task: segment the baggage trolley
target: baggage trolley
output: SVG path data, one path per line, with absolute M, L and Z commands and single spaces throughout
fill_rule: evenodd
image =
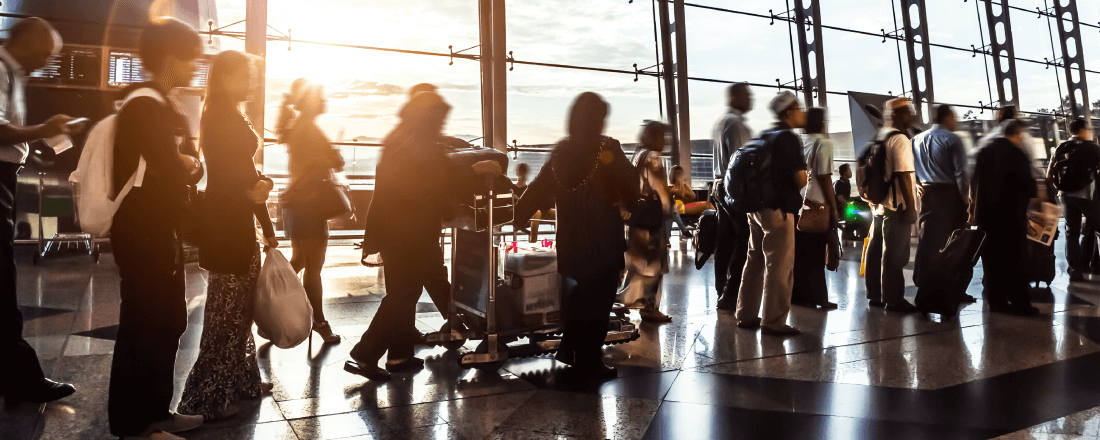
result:
M 485 195 L 474 195 L 474 206 L 486 205 L 484 228 L 477 220 L 477 209 L 472 228 L 451 228 L 451 252 L 452 292 L 449 310 L 444 311 L 450 322 L 465 324 L 465 329 L 445 329 L 425 335 L 425 342 L 430 345 L 441 345 L 449 349 L 457 349 L 470 340 L 481 340 L 480 344 L 471 352 L 464 353 L 458 360 L 461 367 L 468 368 L 473 367 L 483 371 L 497 371 L 507 359 L 545 355 L 555 353 L 560 346 L 563 327 L 560 299 L 558 310 L 540 314 L 519 316 L 514 307 L 517 300 L 515 293 L 524 281 L 511 274 L 504 278 L 500 277 L 500 266 L 505 260 L 500 238 L 509 234 L 494 231 L 494 202 L 501 200 L 514 201 L 511 193 L 498 193 L 494 188 Z M 639 338 L 638 328 L 627 318 L 626 308 L 617 303 L 613 309 L 604 345 L 627 343 Z M 525 338 L 527 343 L 514 344 Z
M 100 255 L 99 245 L 92 235 L 84 233 L 63 233 L 55 232 L 52 237 L 46 238 L 43 221 L 44 217 L 51 217 L 58 218 L 71 213 L 79 224 L 79 216 L 76 208 L 75 199 L 78 190 L 74 185 L 70 194 L 55 191 L 51 194 L 47 194 L 45 182 L 45 173 L 40 172 L 37 181 L 38 191 L 39 212 L 38 221 L 38 235 L 35 252 L 32 256 L 32 263 L 36 265 L 50 250 L 60 250 L 63 243 L 68 250 L 74 246 L 85 248 L 94 261 L 98 263 Z

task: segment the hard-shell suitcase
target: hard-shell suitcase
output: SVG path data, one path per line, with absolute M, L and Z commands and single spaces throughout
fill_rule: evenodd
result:
M 959 306 L 971 281 L 973 268 L 980 257 L 986 234 L 982 230 L 968 229 L 961 229 L 953 232 L 944 246 L 929 259 L 927 268 L 922 267 L 922 271 L 935 275 L 922 280 L 915 299 L 915 305 L 923 310 L 950 316 L 956 314 Z
M 715 252 L 718 230 L 717 210 L 709 209 L 700 214 L 697 231 L 692 240 L 695 251 L 695 265 L 697 269 L 701 269 L 708 259 Z
M 1040 282 L 1046 283 L 1048 289 L 1056 274 L 1056 260 L 1053 245 L 1049 246 L 1030 240 L 1026 240 L 1025 251 L 1025 260 L 1022 266 L 1025 273 L 1025 279 L 1030 283 L 1034 283 L 1037 288 Z

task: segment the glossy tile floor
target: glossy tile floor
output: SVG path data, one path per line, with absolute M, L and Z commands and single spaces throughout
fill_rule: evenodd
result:
M 349 244 L 331 246 L 325 271 L 325 313 L 345 341 L 337 345 L 277 349 L 259 338 L 262 375 L 276 383 L 274 395 L 242 404 L 242 414 L 186 434 L 187 439 L 548 439 L 719 439 L 809 439 L 1100 438 L 1100 302 L 1100 282 L 1069 284 L 1062 258 L 1052 290 L 1034 289 L 1033 296 L 1043 313 L 1035 318 L 990 314 L 981 301 L 965 308 L 956 319 L 889 313 L 866 305 L 856 249 L 850 248 L 839 271 L 828 275 L 832 298 L 841 309 L 827 312 L 794 307 L 789 322 L 805 332 L 788 340 L 734 327 L 731 313 L 716 311 L 711 264 L 697 272 L 686 244 L 675 250 L 661 308 L 675 318 L 670 325 L 640 323 L 641 340 L 606 348 L 606 363 L 619 367 L 619 379 L 570 385 L 557 380 L 564 366 L 547 357 L 509 360 L 499 371 L 489 373 L 458 368 L 459 351 L 420 347 L 427 368 L 415 374 L 397 375 L 390 383 L 376 384 L 341 370 L 352 344 L 365 329 L 384 294 L 378 271 L 359 266 L 357 252 Z M 118 308 L 118 274 L 109 254 L 97 265 L 84 255 L 49 258 L 37 267 L 20 260 L 20 303 L 27 318 L 25 337 L 35 346 L 49 377 L 77 384 L 77 395 L 42 407 L 26 405 L 0 410 L 0 439 L 107 439 L 106 393 Z M 205 294 L 205 271 L 188 266 L 189 327 L 177 358 L 177 396 L 197 352 Z M 425 294 L 418 308 L 418 328 L 431 332 L 443 322 Z M 968 292 L 981 298 L 981 266 Z

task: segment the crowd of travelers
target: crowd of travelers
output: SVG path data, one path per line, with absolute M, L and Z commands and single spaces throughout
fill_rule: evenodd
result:
M 916 114 L 907 98 L 894 98 L 882 104 L 883 125 L 859 162 L 854 196 L 851 165 L 843 164 L 834 183 L 834 147 L 828 136 L 826 108 L 804 108 L 792 92 L 781 91 L 767 103 L 778 123 L 755 136 L 745 122 L 754 97 L 746 83 L 728 88 L 728 110 L 714 130 L 711 198 L 699 201 L 679 166 L 666 173 L 662 159 L 668 127 L 661 122 L 647 122 L 631 159 L 616 139 L 603 135 L 610 105 L 594 92 L 579 94 L 568 113 L 568 136 L 558 143 L 537 175 L 528 181 L 528 166 L 518 166 L 514 226 L 526 229 L 531 219 L 555 217 L 558 270 L 571 291 L 563 314 L 564 332 L 557 358 L 579 379 L 615 377 L 615 369 L 604 364 L 601 350 L 611 309 L 617 300 L 638 311 L 643 320 L 659 323 L 673 320 L 659 309 L 673 223 L 690 237 L 681 215 L 717 215 L 712 235 L 718 310 L 734 311 L 736 326 L 782 337 L 801 333 L 787 323 L 791 305 L 826 310 L 839 308 L 830 298 L 825 271 L 837 269 L 838 233 L 850 200 L 868 199 L 874 217 L 865 251 L 867 304 L 893 312 L 955 313 L 941 301 L 915 305 L 906 300 L 904 268 L 908 264 L 914 224 L 919 230 L 914 276 L 917 286 L 932 285 L 943 274 L 938 259 L 961 229 L 984 232 L 984 299 L 993 312 L 1033 315 L 1024 267 L 1030 254 L 1028 210 L 1048 194 L 1046 179 L 1060 189 L 1067 222 L 1069 276 L 1079 282 L 1089 270 L 1100 220 L 1093 194 L 1100 152 L 1084 119 L 1071 122 L 1072 139 L 1057 148 L 1046 173 L 1036 170 L 1026 146 L 1027 125 L 1007 108 L 971 158 L 957 134 L 957 115 L 945 104 L 935 109 L 935 125 L 912 137 Z M 240 106 L 255 94 L 259 60 L 243 53 L 227 50 L 214 57 L 196 145 L 187 134 L 188 121 L 167 95 L 190 83 L 204 44 L 194 29 L 174 19 L 158 19 L 144 28 L 139 51 L 150 80 L 123 89 L 124 102 L 117 114 L 112 193 L 121 199 L 109 236 L 121 279 L 119 323 L 112 364 L 107 409 L 111 433 L 125 439 L 178 439 L 174 434 L 237 413 L 236 403 L 272 392 L 273 384 L 261 380 L 252 333 L 254 300 L 263 249 L 280 246 L 265 205 L 275 185 L 252 161 L 262 139 Z M 446 310 L 451 290 L 439 236 L 452 183 L 504 174 L 498 161 L 484 160 L 462 169 L 449 166 L 442 132 L 451 108 L 429 83 L 412 87 L 395 128 L 384 139 L 363 247 L 380 253 L 385 264 L 387 293 L 371 323 L 349 355 L 372 382 L 424 368 L 413 347 L 423 339 L 414 325 L 417 300 L 425 289 L 439 310 Z M 0 98 L 0 160 L 0 342 L 9 356 L 0 366 L 5 403 L 54 401 L 74 393 L 74 386 L 46 379 L 31 346 L 22 339 L 22 318 L 16 304 L 13 228 L 15 176 L 27 155 L 26 142 L 82 130 L 69 116 L 57 115 L 38 125 L 26 126 L 22 79 L 60 51 L 61 39 L 46 21 L 32 18 L 18 21 L 0 55 Z M 327 104 L 322 86 L 303 79 L 294 82 L 283 103 L 276 132 L 289 149 L 290 184 L 280 195 L 294 271 L 299 271 L 313 312 L 313 329 L 325 344 L 341 342 L 323 314 L 321 273 L 328 239 L 327 217 L 318 212 L 318 194 L 329 190 L 344 161 L 315 121 Z M 198 357 L 188 376 L 177 411 L 171 413 L 176 353 L 188 321 L 182 245 L 192 227 L 199 225 L 200 266 L 210 273 Z M 207 186 L 201 206 L 193 207 L 189 188 L 206 175 Z M 969 285 L 973 266 L 963 265 L 956 278 Z M 974 302 L 964 291 L 946 293 L 954 302 Z

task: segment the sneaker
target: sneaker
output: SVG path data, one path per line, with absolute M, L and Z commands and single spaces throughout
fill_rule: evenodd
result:
M 162 421 L 151 424 L 149 427 L 155 431 L 163 431 L 167 433 L 176 433 L 189 431 L 200 427 L 203 423 L 204 417 L 200 415 L 185 415 L 176 413 L 172 413 L 170 417 Z
M 784 325 L 778 328 L 766 327 L 761 327 L 761 332 L 766 335 L 789 336 L 799 335 L 801 332 L 797 329 L 788 325 Z

